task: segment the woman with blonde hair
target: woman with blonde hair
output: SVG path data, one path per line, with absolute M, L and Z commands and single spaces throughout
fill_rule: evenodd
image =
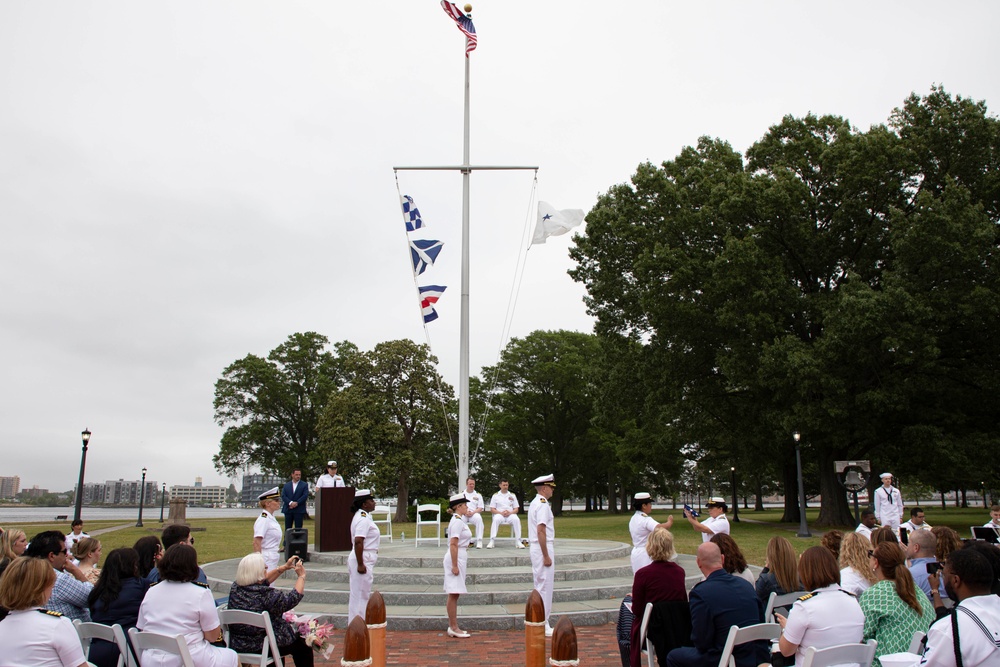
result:
M 666 600 L 687 601 L 684 569 L 673 561 L 676 554 L 674 548 L 674 539 L 672 533 L 664 527 L 658 527 L 647 537 L 646 551 L 652 562 L 635 572 L 632 589 L 632 609 L 634 615 L 631 630 L 630 663 L 633 667 L 641 665 L 641 646 L 639 640 L 639 634 L 647 602 L 655 603 Z
M 771 592 L 782 595 L 800 590 L 800 585 L 798 569 L 798 559 L 790 541 L 780 535 L 771 538 L 767 544 L 765 566 L 757 580 L 755 586 L 757 594 L 761 601 L 766 603 Z
M 855 532 L 850 532 L 845 535 L 842 541 L 839 562 L 841 579 L 840 586 L 858 597 L 868 588 L 876 582 L 876 578 L 869 561 L 869 556 L 872 546 L 868 538 L 862 534 Z
M 27 547 L 27 543 L 26 534 L 21 529 L 7 529 L 0 537 L 0 575 L 14 559 L 22 555 Z
M 95 538 L 88 537 L 78 540 L 73 546 L 73 556 L 78 562 L 78 566 L 85 577 L 92 584 L 96 584 L 100 575 L 100 570 L 98 567 L 101 555 L 101 543 Z
M 915 632 L 926 632 L 937 616 L 927 597 L 916 585 L 906 565 L 905 553 L 899 543 L 887 542 L 880 543 L 871 553 L 869 566 L 875 573 L 877 581 L 860 596 L 860 604 L 865 617 L 863 640 L 873 639 L 877 640 L 876 658 L 883 655 L 907 651 Z M 872 665 L 881 665 L 877 659 Z
M 937 539 L 935 550 L 935 554 L 938 562 L 945 563 L 950 553 L 958 549 L 962 548 L 962 542 L 957 532 L 951 528 L 946 526 L 936 526 L 930 529 Z
M 5 574 L 0 580 L 0 606 L 10 611 L 0 624 L 0 646 L 4 646 L 2 664 L 19 665 L 30 665 L 34 667 L 87 667 L 78 633 L 69 618 L 41 608 L 49 600 L 56 580 L 55 571 L 46 558 L 18 557 L 11 562 Z

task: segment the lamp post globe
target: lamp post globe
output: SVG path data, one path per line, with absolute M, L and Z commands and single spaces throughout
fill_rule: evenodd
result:
M 812 537 L 807 524 L 806 515 L 807 504 L 805 495 L 801 461 L 800 444 L 801 435 L 798 431 L 794 431 L 793 436 L 795 443 L 798 491 L 800 506 L 800 525 L 797 537 Z
M 74 521 L 78 521 L 81 517 L 83 494 L 83 490 L 85 471 L 85 465 L 89 442 L 92 434 L 89 430 L 89 428 L 85 428 L 81 433 L 82 445 L 82 451 L 74 514 Z
M 136 527 L 143 527 L 142 517 L 144 501 L 145 480 L 146 480 L 147 469 L 144 467 L 142 470 L 142 475 L 140 487 L 140 496 L 138 518 L 136 525 Z

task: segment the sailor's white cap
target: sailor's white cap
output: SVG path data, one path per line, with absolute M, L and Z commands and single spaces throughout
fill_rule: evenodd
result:
M 535 478 L 531 483 L 535 486 L 546 485 L 550 486 L 555 487 L 554 477 L 552 474 L 548 474 Z

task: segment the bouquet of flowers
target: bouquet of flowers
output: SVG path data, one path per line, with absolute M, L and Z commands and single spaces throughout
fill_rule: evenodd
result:
M 324 660 L 329 660 L 334 648 L 332 640 L 334 629 L 333 624 L 320 623 L 313 618 L 301 617 L 296 615 L 289 611 L 283 615 L 283 619 L 291 624 L 299 635 L 304 639 L 305 643 L 323 656 Z

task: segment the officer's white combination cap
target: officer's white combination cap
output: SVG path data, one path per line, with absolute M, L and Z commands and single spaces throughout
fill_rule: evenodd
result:
M 277 485 L 259 495 L 257 500 L 278 499 L 280 498 L 279 491 Z
M 355 493 L 355 498 L 360 498 L 372 496 L 372 493 L 370 489 L 358 489 Z
M 707 500 L 706 505 L 710 507 L 714 505 L 725 505 L 726 503 L 725 499 L 721 497 L 712 497 Z
M 327 467 L 337 468 L 338 466 L 337 461 L 333 460 L 331 460 L 327 462 Z
M 892 477 L 892 473 L 888 472 L 885 472 L 880 475 L 880 479 L 883 479 L 887 477 Z
M 449 501 L 449 507 L 453 508 L 454 507 L 459 504 L 468 503 L 468 499 L 464 493 L 460 493 L 450 496 Z
M 535 486 L 546 485 L 555 487 L 554 477 L 551 473 L 547 475 L 541 476 L 534 479 L 531 483 Z
M 646 492 L 635 493 L 634 498 L 636 500 L 650 500 L 651 498 L 650 493 Z

